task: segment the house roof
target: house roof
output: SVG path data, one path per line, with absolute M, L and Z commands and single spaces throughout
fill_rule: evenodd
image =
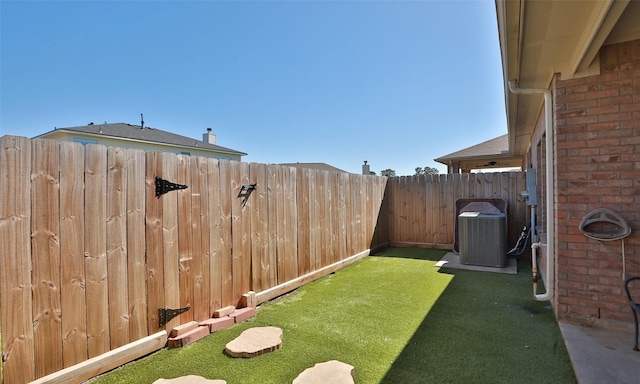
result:
M 509 92 L 508 81 L 515 81 L 520 88 L 549 89 L 554 74 L 559 73 L 563 80 L 598 74 L 600 70 L 598 54 L 602 46 L 640 39 L 640 1 L 618 0 L 561 1 L 495 0 L 502 62 L 509 137 L 509 150 L 515 155 L 524 155 L 528 151 L 531 136 L 543 106 L 543 97 L 539 95 L 517 95 Z
M 296 162 L 298 163 L 280 163 L 279 165 L 294 167 L 299 168 L 306 168 L 326 171 L 339 172 L 348 173 L 345 171 L 325 163 L 302 163 Z
M 523 163 L 523 156 L 512 156 L 509 152 L 509 136 L 506 134 L 435 159 L 434 160 L 450 167 L 454 165 L 456 168 L 468 171 L 472 169 L 495 168 L 522 167 Z
M 110 123 L 108 124 L 91 124 L 84 126 L 62 128 L 58 128 L 38 136 L 39 137 L 45 136 L 54 132 L 60 132 L 79 133 L 104 137 L 125 139 L 171 145 L 219 152 L 243 156 L 248 154 L 239 151 L 206 142 L 154 128 L 124 123 Z

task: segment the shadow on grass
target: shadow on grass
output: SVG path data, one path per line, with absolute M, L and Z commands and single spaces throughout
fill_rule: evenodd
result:
M 534 301 L 531 296 L 530 269 L 524 262 L 519 262 L 519 275 L 506 275 L 494 273 L 446 269 L 438 271 L 454 276 L 451 281 L 393 363 L 381 382 L 385 384 L 404 383 L 575 383 L 576 381 L 564 343 L 552 311 L 547 303 Z M 375 256 L 396 257 L 431 260 L 438 256 L 438 251 L 390 248 Z
M 374 253 L 370 256 L 393 258 L 401 258 L 432 261 L 437 262 L 450 250 L 420 248 L 397 248 L 388 248 Z

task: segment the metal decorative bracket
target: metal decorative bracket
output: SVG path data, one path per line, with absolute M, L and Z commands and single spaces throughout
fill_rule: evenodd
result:
M 180 314 L 185 312 L 189 310 L 191 306 L 187 306 L 187 307 L 176 309 L 159 308 L 159 326 L 160 328 L 167 324 L 169 321 Z
M 252 183 L 254 184 L 242 185 L 242 186 L 240 191 L 237 197 L 243 199 L 242 202 L 242 207 L 244 208 L 252 192 L 252 191 L 256 189 L 257 183 Z
M 170 191 L 189 188 L 187 187 L 189 186 L 173 183 L 158 177 L 155 178 L 156 188 L 156 196 L 158 199 L 161 195 Z

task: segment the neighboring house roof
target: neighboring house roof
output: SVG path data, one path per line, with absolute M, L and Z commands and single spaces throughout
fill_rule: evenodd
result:
M 90 124 L 85 126 L 81 126 L 64 128 L 58 128 L 36 137 L 45 137 L 55 132 L 81 133 L 84 134 L 120 139 L 127 139 L 131 140 L 193 148 L 204 150 L 208 150 L 242 156 L 248 155 L 246 153 L 213 144 L 203 141 L 146 126 L 142 128 L 140 125 L 135 125 L 124 123 L 111 123 L 107 124 Z
M 332 166 L 325 163 L 302 163 L 296 162 L 298 163 L 280 163 L 280 165 L 293 167 L 300 168 L 306 168 L 320 170 L 325 170 L 335 172 L 340 172 L 347 173 L 347 172 L 338 168 Z
M 524 156 L 529 148 L 531 135 L 534 130 L 543 106 L 543 96 L 539 94 L 531 95 L 517 95 L 510 92 L 507 83 L 514 80 L 521 89 L 548 89 L 555 74 L 559 73 L 562 80 L 582 77 L 600 73 L 600 62 L 598 56 L 601 46 L 640 39 L 640 1 L 601 0 L 597 1 L 554 1 L 496 0 L 496 9 L 501 52 L 509 139 L 509 148 L 512 154 Z
M 472 169 L 497 168 L 522 167 L 524 159 L 520 156 L 512 156 L 509 152 L 509 145 L 508 134 L 506 134 L 495 138 L 452 153 L 433 160 L 448 166 L 448 173 L 456 173 L 459 171 L 467 172 Z

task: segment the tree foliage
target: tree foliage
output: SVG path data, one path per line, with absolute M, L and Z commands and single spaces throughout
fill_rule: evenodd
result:
M 380 171 L 381 176 L 394 177 L 396 176 L 396 174 L 395 170 L 390 169 L 387 169 Z
M 423 167 L 416 167 L 415 170 L 415 175 L 420 175 L 439 174 L 439 170 L 435 168 L 426 166 L 427 167 L 421 168 Z

